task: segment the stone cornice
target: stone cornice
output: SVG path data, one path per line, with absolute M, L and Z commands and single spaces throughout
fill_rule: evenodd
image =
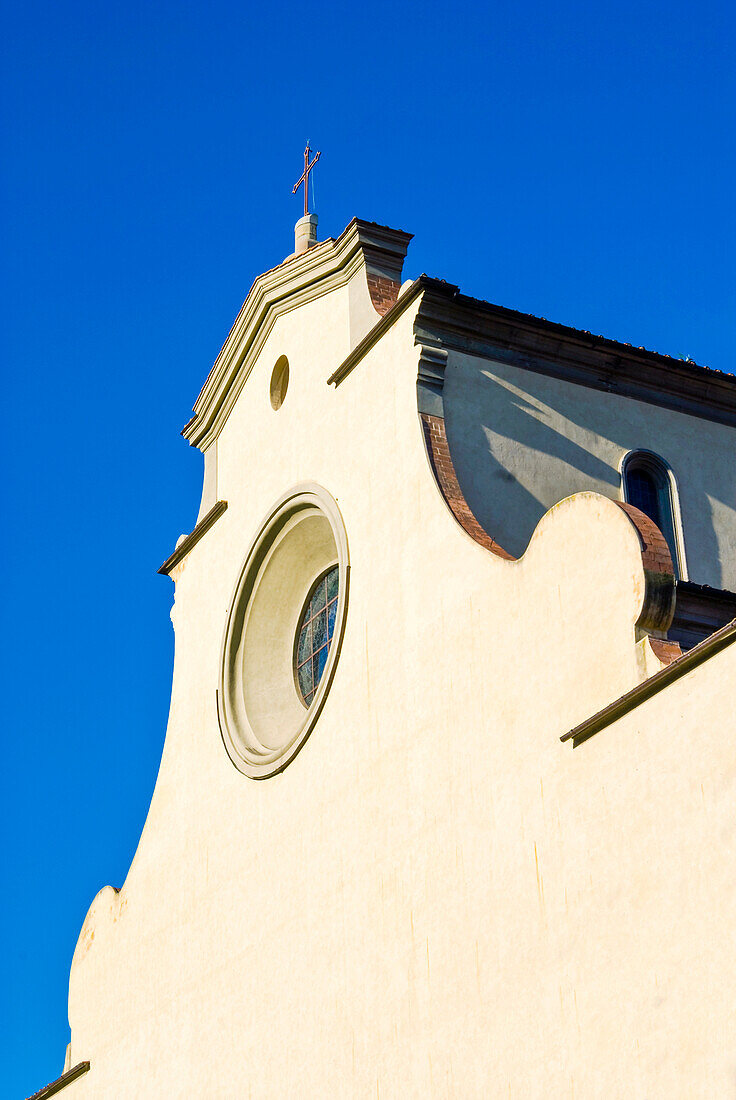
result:
M 357 365 L 422 291 L 423 286 L 421 278 L 414 281 L 399 297 L 397 301 L 378 321 L 369 331 L 334 372 L 327 379 L 328 384 L 338 385 Z
M 736 427 L 736 376 L 676 359 L 465 296 L 454 286 L 422 275 L 423 294 L 415 325 L 416 342 L 431 344 L 505 362 L 539 373 Z
M 560 737 L 562 742 L 571 740 L 576 747 L 638 706 L 722 650 L 736 642 L 736 619 L 679 657 L 612 703 Z
M 43 1100 L 57 1094 L 68 1085 L 89 1071 L 90 1065 L 90 1061 L 83 1061 L 66 1071 L 58 1078 L 30 1096 L 27 1100 Z
M 226 501 L 220 500 L 212 507 L 189 534 L 183 537 L 173 552 L 160 567 L 156 572 L 169 576 L 172 570 L 192 549 L 225 511 L 228 505 Z
M 416 344 L 453 350 L 510 363 L 531 371 L 736 427 L 736 376 L 676 359 L 462 295 L 457 286 L 421 274 L 327 380 L 335 385 L 343 381 L 414 299 L 420 297 L 414 328 Z
M 278 317 L 346 284 L 362 266 L 383 276 L 399 277 L 411 234 L 353 219 L 339 238 L 326 240 L 303 254 L 291 257 L 256 279 L 195 403 L 194 415 L 181 433 L 192 443 L 203 450 L 216 438 L 242 388 L 261 349 Z

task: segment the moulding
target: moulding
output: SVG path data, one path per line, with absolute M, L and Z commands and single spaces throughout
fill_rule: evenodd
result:
M 283 263 L 256 278 L 194 405 L 194 415 L 182 431 L 182 435 L 203 451 L 219 433 L 278 317 L 344 285 L 364 266 L 368 274 L 391 280 L 399 279 L 411 234 L 354 218 L 338 238 L 324 241 L 302 254 L 290 257 Z
M 164 562 L 157 571 L 161 575 L 169 575 L 174 567 L 185 557 L 228 507 L 227 501 L 220 500 L 212 507 L 190 533 L 178 545 L 173 552 Z
M 90 1061 L 85 1061 L 79 1063 L 64 1073 L 58 1078 L 27 1098 L 27 1100 L 43 1100 L 58 1093 L 68 1085 L 89 1071 L 90 1067 Z
M 216 693 L 217 716 L 223 744 L 234 766 L 249 778 L 260 780 L 269 778 L 283 771 L 305 744 L 320 714 L 333 679 L 342 644 L 348 603 L 350 569 L 347 533 L 336 501 L 322 486 L 311 482 L 297 485 L 279 498 L 259 526 L 248 550 L 238 576 L 228 608 L 221 649 L 219 683 Z M 242 645 L 248 630 L 249 616 L 254 597 L 263 578 L 263 568 L 275 543 L 286 529 L 284 541 L 298 528 L 298 521 L 290 530 L 288 525 L 302 512 L 311 515 L 319 513 L 329 522 L 334 540 L 339 570 L 339 594 L 334 630 L 325 667 L 312 703 L 304 712 L 302 720 L 284 734 L 283 742 L 276 748 L 263 743 L 243 708 L 231 701 L 244 699 Z M 297 687 L 292 681 L 291 686 L 296 695 Z
M 434 344 L 485 358 L 494 359 L 538 373 L 736 427 L 736 378 L 722 372 L 621 343 L 526 314 L 462 295 L 457 286 L 421 275 L 419 281 L 423 292 L 415 326 L 416 339 L 423 344 Z
M 327 385 L 338 385 L 344 380 L 386 332 L 415 300 L 421 292 L 422 288 L 421 279 L 417 279 L 400 294 L 396 303 L 383 315 L 349 354 L 346 358 L 327 379 Z
M 341 383 L 414 299 L 421 297 L 414 327 L 416 342 L 425 347 L 440 347 L 502 362 L 551 377 L 641 401 L 731 426 L 736 426 L 736 376 L 588 333 L 461 294 L 458 286 L 422 274 L 414 282 L 327 380 L 333 384 Z
M 417 399 L 419 412 L 433 416 L 444 417 L 444 409 L 443 392 L 448 354 L 445 349 L 430 347 L 420 346 L 417 380 Z
M 729 601 L 736 602 L 736 593 L 730 590 L 721 589 L 705 584 L 695 582 L 682 578 L 678 580 L 678 588 L 691 595 L 700 597 L 706 600 L 711 600 L 717 602 Z
M 574 748 L 605 728 L 714 655 L 736 642 L 736 619 L 673 661 L 666 667 L 560 737 L 561 742 L 572 740 Z

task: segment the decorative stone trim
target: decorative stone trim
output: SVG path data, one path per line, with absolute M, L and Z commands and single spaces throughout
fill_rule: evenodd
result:
M 421 346 L 418 370 L 418 382 L 431 387 L 439 391 L 443 391 L 448 354 L 447 349 Z
M 195 527 L 178 545 L 173 552 L 160 567 L 157 572 L 163 575 L 169 575 L 174 567 L 185 557 L 228 507 L 227 501 L 222 501 L 217 502 Z
M 333 678 L 341 646 L 348 600 L 349 564 L 347 536 L 337 503 L 323 487 L 309 482 L 295 487 L 278 500 L 260 525 L 246 555 L 230 601 L 222 643 L 217 704 L 218 721 L 224 746 L 235 768 L 252 779 L 266 779 L 282 771 L 291 762 L 307 740 L 322 709 Z M 339 569 L 338 599 L 334 629 L 326 663 L 315 695 L 307 710 L 296 686 L 293 663 L 294 641 L 303 611 L 305 597 L 320 574 L 336 564 Z
M 736 619 L 672 662 L 666 667 L 638 685 L 612 703 L 560 737 L 561 742 L 572 740 L 574 748 L 605 728 L 714 655 L 736 642 Z
M 736 427 L 736 378 L 724 372 L 682 361 L 463 295 L 457 286 L 422 274 L 384 315 L 382 319 L 351 352 L 327 380 L 333 385 L 342 382 L 413 300 L 421 299 L 414 326 L 417 343 L 439 346 L 511 364 L 534 372 Z
M 420 345 L 420 354 L 417 378 L 417 396 L 418 412 L 444 418 L 443 392 L 448 353 L 445 349 Z
M 278 317 L 345 285 L 362 270 L 375 281 L 376 309 L 388 311 L 397 299 L 404 257 L 413 235 L 354 218 L 337 240 L 329 239 L 271 269 L 256 278 L 194 405 L 194 414 L 181 433 L 192 444 L 204 450 L 216 439 L 248 377 Z M 396 297 L 392 298 L 394 282 L 397 286 Z
M 350 353 L 346 358 L 327 379 L 327 384 L 337 386 L 342 382 L 396 321 L 417 298 L 422 289 L 421 280 L 415 280 L 399 297 L 396 302 L 376 323 Z
M 29 1100 L 43 1100 L 60 1092 L 63 1088 L 89 1071 L 90 1067 L 90 1061 L 84 1061 L 76 1065 L 56 1079 L 26 1099 Z
M 736 377 L 720 371 L 633 346 L 464 295 L 457 286 L 424 275 L 419 278 L 421 302 L 415 321 L 416 339 L 422 343 L 440 343 L 449 349 L 511 364 L 527 370 L 736 427 Z

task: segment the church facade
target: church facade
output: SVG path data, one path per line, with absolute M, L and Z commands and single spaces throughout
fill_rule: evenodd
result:
M 315 243 L 312 223 L 300 224 L 295 255 L 257 278 L 205 383 L 183 435 L 205 454 L 204 484 L 198 521 L 160 569 L 174 581 L 175 656 L 170 715 L 158 780 L 136 855 L 122 888 L 104 887 L 90 906 L 72 962 L 69 996 L 71 1038 L 63 1077 L 50 1088 L 73 1100 L 133 1097 L 460 1097 L 726 1097 L 736 1083 L 736 959 L 734 690 L 736 686 L 736 378 L 466 297 L 455 286 L 425 276 L 401 283 L 410 235 L 354 219 L 338 239 Z

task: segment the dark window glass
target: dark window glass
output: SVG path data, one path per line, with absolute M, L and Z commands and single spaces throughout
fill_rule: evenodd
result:
M 304 703 L 309 706 L 313 699 L 325 667 L 335 625 L 338 594 L 339 568 L 335 565 L 318 579 L 309 595 L 299 628 L 295 648 L 295 664 L 296 680 Z
M 654 478 L 648 471 L 641 469 L 634 469 L 627 474 L 627 487 L 629 503 L 640 509 L 661 529 L 662 523 L 660 504 L 660 493 Z
M 627 463 L 625 468 L 626 500 L 643 512 L 657 525 L 668 543 L 676 573 L 678 572 L 678 559 L 673 506 L 669 475 L 666 467 L 654 454 L 643 451 L 634 453 Z

